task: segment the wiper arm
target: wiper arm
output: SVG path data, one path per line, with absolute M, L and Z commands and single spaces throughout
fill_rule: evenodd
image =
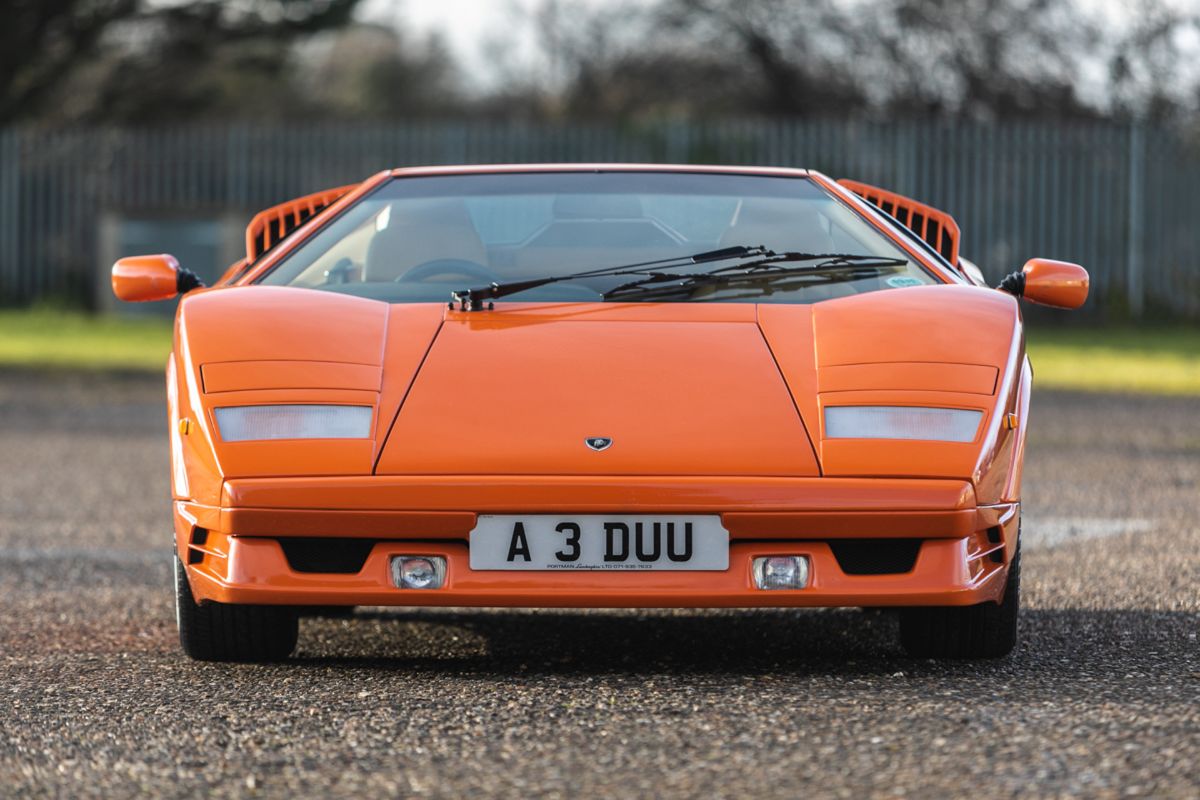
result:
M 851 266 L 863 263 L 877 264 L 882 262 L 891 265 L 900 266 L 909 262 L 905 259 L 862 254 L 828 253 L 810 253 L 791 251 L 779 252 L 767 251 L 762 259 L 746 264 L 735 265 L 702 273 L 706 275 L 716 275 L 728 272 L 761 269 L 774 264 L 796 262 L 819 262 L 800 269 L 818 269 L 843 266 Z
M 631 274 L 644 274 L 644 268 L 655 267 L 662 269 L 679 266 L 761 256 L 768 257 L 776 254 L 761 246 L 736 246 L 684 256 L 615 266 L 527 280 L 498 283 L 494 282 L 487 286 L 451 292 L 451 309 L 456 301 L 460 306 L 460 310 L 480 311 L 485 302 L 553 283 L 601 276 Z
M 755 281 L 773 281 L 778 278 L 802 275 L 820 275 L 824 273 L 861 270 L 869 275 L 892 267 L 908 265 L 908 260 L 900 258 L 885 258 L 880 255 L 862 255 L 843 253 L 772 253 L 766 258 L 747 264 L 740 264 L 706 272 L 639 272 L 644 277 L 605 291 L 604 300 L 620 295 L 649 293 L 672 294 L 713 283 L 743 283 Z M 808 261 L 817 259 L 817 263 L 800 266 L 778 266 L 789 261 Z M 661 283 L 675 283 L 670 287 L 662 287 Z
M 872 274 L 884 269 L 905 266 L 910 262 L 904 259 L 856 254 L 816 254 L 796 252 L 770 253 L 761 260 L 698 273 L 668 273 L 656 271 L 638 271 L 642 278 L 615 287 L 602 294 L 605 299 L 624 294 L 655 292 L 673 294 L 703 285 L 737 283 L 759 280 L 771 280 L 790 276 L 860 270 Z M 796 266 L 778 266 L 790 262 L 817 262 Z M 677 282 L 674 286 L 657 286 L 659 284 Z

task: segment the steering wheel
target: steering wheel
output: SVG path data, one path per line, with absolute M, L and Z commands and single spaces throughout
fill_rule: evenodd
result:
M 398 282 L 407 282 L 422 281 L 437 275 L 462 275 L 489 283 L 500 280 L 500 276 L 495 273 L 487 267 L 477 262 L 466 259 L 452 258 L 444 258 L 427 261 L 414 266 L 395 279 Z

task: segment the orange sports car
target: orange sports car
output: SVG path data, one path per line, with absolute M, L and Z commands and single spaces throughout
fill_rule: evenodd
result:
M 159 300 L 182 294 L 167 371 L 178 623 L 183 649 L 197 660 L 285 659 L 297 644 L 299 614 L 313 606 L 750 607 L 866 606 L 899 609 L 901 645 L 914 657 L 1002 657 L 1016 642 L 1019 599 L 1020 480 L 1031 386 L 1018 298 L 1070 309 L 1086 300 L 1088 276 L 1078 265 L 1034 258 L 993 290 L 958 252 L 960 230 L 949 215 L 895 193 L 798 169 L 577 164 L 401 169 L 282 204 L 255 215 L 246 232 L 246 256 L 209 289 L 167 254 L 124 258 L 113 267 L 113 291 L 124 300 Z

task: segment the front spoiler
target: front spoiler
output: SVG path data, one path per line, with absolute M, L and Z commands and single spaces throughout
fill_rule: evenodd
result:
M 967 539 L 930 540 L 924 544 L 912 572 L 899 575 L 855 576 L 842 574 L 828 545 L 822 542 L 735 543 L 730 546 L 730 568 L 721 572 L 641 572 L 635 573 L 474 571 L 469 569 L 467 546 L 461 543 L 377 543 L 360 573 L 353 575 L 292 573 L 277 540 L 233 537 L 228 552 L 229 576 L 222 576 L 209 567 L 189 567 L 192 590 L 197 599 L 229 603 L 301 605 L 553 607 L 773 607 L 967 605 L 1000 600 L 1007 566 L 990 562 L 972 576 Z M 749 564 L 756 555 L 806 554 L 811 560 L 811 583 L 804 590 L 762 591 L 753 588 Z M 446 585 L 440 590 L 399 590 L 389 580 L 390 557 L 397 555 L 442 555 L 448 562 Z
M 1016 547 L 1018 503 L 978 506 L 969 482 L 945 480 L 865 479 L 502 477 L 422 477 L 259 479 L 226 482 L 221 508 L 176 501 L 177 552 L 189 554 L 188 573 L 196 600 L 228 603 L 318 605 L 557 607 L 766 607 L 964 605 L 1001 600 L 1007 568 Z M 478 513 L 720 513 L 731 537 L 729 569 L 719 572 L 523 572 L 470 570 L 466 540 Z M 291 570 L 277 538 L 299 536 L 380 538 L 357 574 L 302 573 Z M 825 539 L 908 537 L 924 539 L 914 569 L 904 574 L 850 575 L 842 571 Z M 762 591 L 754 589 L 749 566 L 756 555 L 803 554 L 811 559 L 810 587 L 793 591 Z M 442 555 L 448 562 L 446 586 L 433 591 L 398 590 L 390 582 L 389 558 L 398 555 Z M 205 531 L 206 544 L 196 547 L 196 531 Z

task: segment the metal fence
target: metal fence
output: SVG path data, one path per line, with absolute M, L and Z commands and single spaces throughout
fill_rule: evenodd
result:
M 1092 272 L 1094 289 L 1088 307 L 1094 315 L 1200 318 L 1200 251 L 1196 221 L 1200 206 L 1200 148 L 1168 132 L 1131 125 L 950 125 L 934 123 L 873 124 L 833 121 L 784 123 L 754 122 L 607 127 L 460 124 L 278 128 L 236 126 L 141 130 L 107 129 L 68 130 L 14 129 L 0 131 L 0 305 L 26 304 L 49 298 L 90 304 L 103 273 L 100 220 L 125 217 L 182 219 L 242 215 L 297 195 L 360 179 L 384 167 L 421 164 L 574 161 L 675 162 L 803 166 L 892 188 L 951 212 L 963 228 L 963 252 L 995 280 L 1033 255 L 1080 261 Z

